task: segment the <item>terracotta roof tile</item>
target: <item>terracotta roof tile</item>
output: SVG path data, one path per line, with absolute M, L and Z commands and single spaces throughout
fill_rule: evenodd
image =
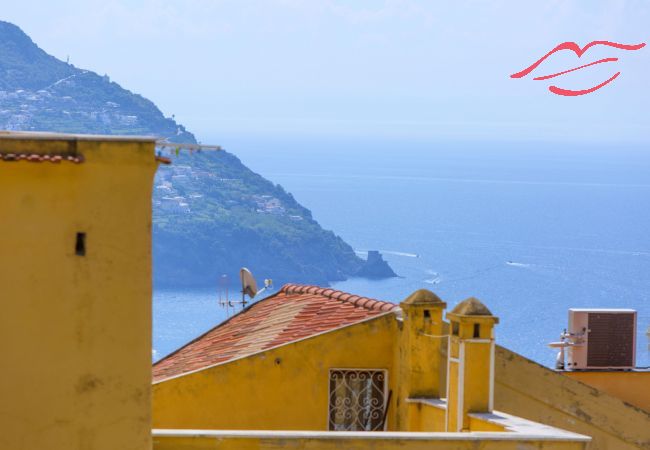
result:
M 287 284 L 275 294 L 257 302 L 154 364 L 153 369 L 154 382 L 236 358 L 250 355 L 266 349 L 308 337 L 323 332 L 351 324 L 398 309 L 397 305 L 390 303 L 349 294 L 331 289 L 314 286 Z
M 357 298 L 355 299 L 354 300 L 354 304 L 357 306 L 366 306 L 370 303 L 368 298 Z M 352 298 L 350 298 L 349 301 L 352 301 Z
M 48 162 L 52 163 L 69 162 L 78 164 L 84 162 L 83 156 L 78 154 L 46 154 L 24 153 L 0 153 L 0 161 L 11 162 L 21 161 L 36 162 Z

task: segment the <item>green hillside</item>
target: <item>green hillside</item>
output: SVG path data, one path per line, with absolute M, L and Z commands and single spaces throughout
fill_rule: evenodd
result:
M 261 278 L 272 278 L 278 284 L 290 281 L 323 284 L 329 281 L 344 279 L 359 270 L 361 263 L 350 246 L 331 232 L 323 230 L 312 218 L 311 212 L 300 204 L 280 186 L 274 184 L 248 169 L 232 154 L 225 152 L 204 152 L 175 156 L 173 164 L 159 169 L 154 188 L 154 266 L 157 285 L 179 285 L 216 284 L 220 275 L 227 274 L 231 280 L 237 280 L 239 268 L 245 265 Z
M 42 130 L 78 133 L 117 134 L 154 134 L 178 142 L 195 142 L 194 136 L 170 118 L 166 118 L 152 102 L 123 88 L 105 76 L 100 76 L 93 72 L 76 68 L 47 54 L 33 43 L 29 37 L 13 24 L 0 21 L 0 128 L 11 130 Z
M 272 277 L 277 284 L 287 281 L 324 284 L 356 273 L 363 263 L 348 245 L 333 233 L 322 229 L 307 210 L 283 189 L 248 169 L 233 155 L 224 151 L 174 155 L 172 166 L 161 167 L 156 177 L 153 196 L 154 214 L 153 230 L 154 280 L 157 286 L 215 286 L 221 275 L 226 274 L 235 281 L 240 267 L 247 266 L 260 278 Z M 196 143 L 195 137 L 171 118 L 166 118 L 154 103 L 93 72 L 79 69 L 47 54 L 16 26 L 6 22 L 0 22 L 0 129 L 85 133 L 153 135 L 177 142 Z

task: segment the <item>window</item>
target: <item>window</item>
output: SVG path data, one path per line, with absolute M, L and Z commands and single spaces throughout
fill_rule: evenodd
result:
M 75 249 L 75 254 L 79 256 L 85 256 L 86 252 L 86 233 L 84 232 L 79 232 L 76 234 Z
M 479 338 L 480 336 L 480 324 L 476 323 L 475 322 L 473 329 L 473 337 L 475 338 Z
M 329 431 L 381 431 L 384 427 L 386 404 L 386 372 L 382 370 L 363 370 L 331 369 L 329 379 Z

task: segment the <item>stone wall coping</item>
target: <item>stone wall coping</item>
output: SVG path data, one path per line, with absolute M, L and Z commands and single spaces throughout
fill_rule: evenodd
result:
M 571 432 L 565 430 L 529 420 L 499 411 L 494 411 L 491 413 L 469 413 L 470 417 L 498 425 L 508 430 L 504 432 L 489 432 L 490 435 L 495 434 L 515 434 L 520 440 L 525 436 L 530 436 L 536 439 L 543 437 L 549 437 L 561 439 L 583 441 L 591 441 L 590 437 Z M 441 409 L 447 409 L 447 404 L 446 399 L 442 398 L 408 398 L 406 403 L 419 403 Z M 453 433 L 443 433 L 446 434 L 455 434 Z
M 558 433 L 481 432 L 361 432 L 327 431 L 236 430 L 203 430 L 181 429 L 155 429 L 151 431 L 154 438 L 244 438 L 267 439 L 319 439 L 388 440 L 408 440 L 426 441 L 430 440 L 449 441 L 559 441 L 589 442 L 592 438 L 555 429 Z

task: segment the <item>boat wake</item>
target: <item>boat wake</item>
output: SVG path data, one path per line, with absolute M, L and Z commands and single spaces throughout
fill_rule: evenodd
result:
M 430 274 L 430 278 L 423 280 L 424 283 L 435 285 L 439 284 L 442 280 L 442 279 L 439 273 L 430 269 L 429 269 L 425 271 L 429 276 Z
M 516 267 L 527 268 L 531 267 L 531 264 L 517 262 L 511 261 L 506 261 L 506 264 L 510 266 Z
M 415 258 L 419 258 L 419 255 L 417 254 L 412 253 L 395 251 L 385 250 L 380 250 L 380 252 L 384 254 L 388 254 L 398 256 L 408 257 Z

